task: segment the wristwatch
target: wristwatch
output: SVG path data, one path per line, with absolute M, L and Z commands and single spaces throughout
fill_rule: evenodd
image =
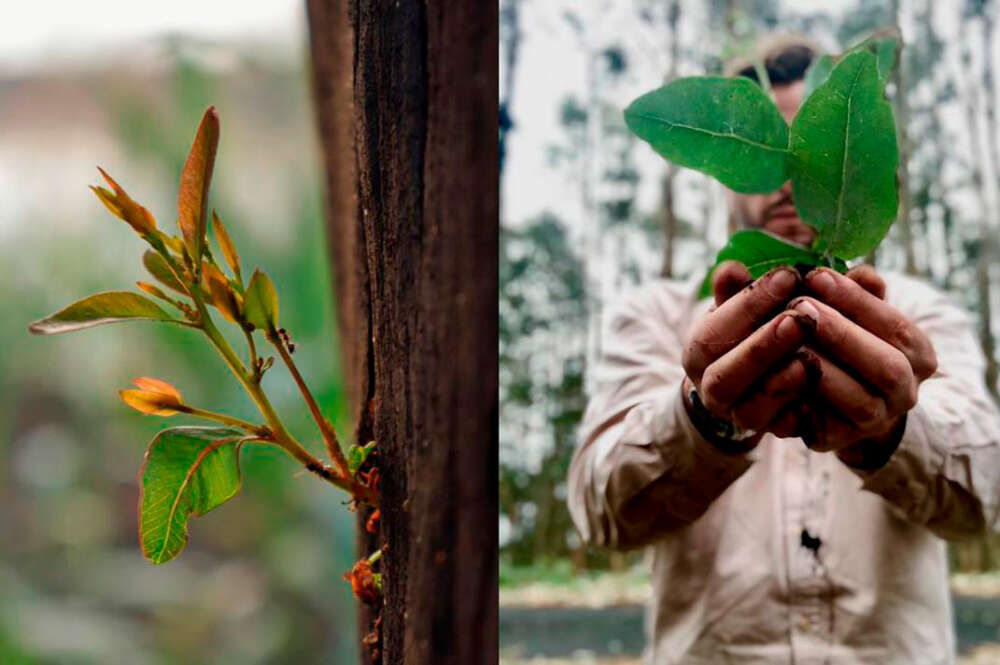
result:
M 689 390 L 685 402 L 692 423 L 702 436 L 720 450 L 729 454 L 742 454 L 754 448 L 756 443 L 751 440 L 758 436 L 759 432 L 741 428 L 731 421 L 717 417 L 705 407 L 696 388 L 692 385 Z

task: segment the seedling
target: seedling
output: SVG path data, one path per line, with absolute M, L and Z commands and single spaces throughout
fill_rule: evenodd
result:
M 167 417 L 185 414 L 220 424 L 212 427 L 173 427 L 162 431 L 150 442 L 140 474 L 139 538 L 143 555 L 155 565 L 174 559 L 186 545 L 188 518 L 205 514 L 233 497 L 240 489 L 239 449 L 250 442 L 279 446 L 315 475 L 349 493 L 354 504 L 378 505 L 378 473 L 371 463 L 374 443 L 350 447 L 345 455 L 333 425 L 324 417 L 292 358 L 295 348 L 287 331 L 279 325 L 279 298 L 270 277 L 256 269 L 245 283 L 239 255 L 219 216 L 213 210 L 209 221 L 208 197 L 220 131 L 218 115 L 213 107 L 206 109 L 181 175 L 178 200 L 179 237 L 160 230 L 153 215 L 129 196 L 106 172 L 100 171 L 110 189 L 98 185 L 91 188 L 111 213 L 131 226 L 150 247 L 141 258 L 152 277 L 174 295 L 151 283 L 137 282 L 140 290 L 169 306 L 167 310 L 150 297 L 122 290 L 92 295 L 30 325 L 30 331 L 39 334 L 65 333 L 116 322 L 139 320 L 178 325 L 198 331 L 206 337 L 259 410 L 264 423 L 255 423 L 188 405 L 175 387 L 159 379 L 136 378 L 136 388 L 119 391 L 123 402 L 142 413 Z M 325 464 L 300 444 L 285 427 L 260 382 L 275 360 L 258 354 L 255 336 L 260 335 L 272 346 L 293 378 L 325 444 L 332 466 Z M 246 363 L 215 326 L 212 308 L 240 331 L 246 341 Z M 364 586 L 369 601 L 382 579 L 369 571 L 379 556 L 365 558 L 369 578 L 379 582 Z M 210 224 L 225 267 L 217 262 L 207 240 Z
M 848 261 L 867 254 L 878 246 L 895 218 L 898 202 L 896 175 L 898 155 L 893 111 L 885 96 L 885 84 L 898 56 L 898 36 L 875 36 L 837 58 L 828 55 L 818 56 L 806 74 L 806 98 L 789 128 L 774 103 L 760 86 L 745 77 L 683 77 L 637 98 L 624 112 L 627 127 L 667 160 L 708 174 L 733 191 L 744 193 L 772 193 L 790 179 L 795 206 L 802 221 L 817 232 L 811 247 L 797 246 L 763 230 L 743 230 L 732 235 L 727 245 L 719 252 L 715 266 L 728 259 L 743 262 L 755 279 L 777 265 L 826 266 L 845 272 Z M 710 294 L 711 271 L 702 285 L 702 296 Z

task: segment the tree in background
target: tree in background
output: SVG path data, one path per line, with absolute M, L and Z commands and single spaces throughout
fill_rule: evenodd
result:
M 578 551 L 579 543 L 564 501 L 566 475 L 575 444 L 575 430 L 584 408 L 583 379 L 586 314 L 582 263 L 570 247 L 563 223 L 549 215 L 544 215 L 519 230 L 501 230 L 499 275 L 501 320 L 499 342 L 501 447 L 500 462 L 500 513 L 510 529 L 503 547 L 517 566 L 573 555 L 580 563 L 588 556 Z
M 496 584 L 497 372 L 492 350 L 496 339 L 497 212 L 496 67 L 497 11 L 495 5 L 471 3 L 428 5 L 424 3 L 314 0 L 308 4 L 319 121 L 327 174 L 330 237 L 346 383 L 353 399 L 352 421 L 358 441 L 377 440 L 382 516 L 368 534 L 369 515 L 359 515 L 360 553 L 385 546 L 382 601 L 362 610 L 361 630 L 375 662 L 410 665 L 491 663 L 497 660 Z

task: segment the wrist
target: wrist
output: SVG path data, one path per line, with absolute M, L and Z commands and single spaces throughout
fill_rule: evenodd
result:
M 907 416 L 903 414 L 886 434 L 876 437 L 863 440 L 837 451 L 838 458 L 846 465 L 858 470 L 873 471 L 885 466 L 900 444 L 906 428 Z
M 760 438 L 760 433 L 752 430 L 744 430 L 731 421 L 719 417 L 711 413 L 704 405 L 693 383 L 686 376 L 681 385 L 682 399 L 688 417 L 695 429 L 707 442 L 720 451 L 727 454 L 738 455 L 748 452 L 755 447 Z

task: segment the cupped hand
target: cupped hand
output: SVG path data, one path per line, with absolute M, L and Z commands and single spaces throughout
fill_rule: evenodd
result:
M 790 403 L 805 384 L 806 377 L 803 365 L 789 360 L 803 344 L 815 324 L 810 315 L 785 308 L 801 287 L 801 278 L 795 269 L 784 267 L 775 269 L 754 282 L 743 264 L 727 261 L 716 270 L 713 283 L 716 306 L 693 325 L 685 345 L 683 365 L 688 381 L 695 386 L 705 407 L 716 416 L 747 429 L 759 429 L 768 423 Z
M 807 372 L 807 398 L 800 413 L 783 413 L 772 426 L 778 435 L 785 435 L 794 427 L 810 448 L 822 451 L 837 451 L 844 461 L 856 465 L 875 457 L 896 437 L 905 414 L 916 404 L 919 384 L 933 374 L 937 367 L 935 352 L 929 338 L 907 317 L 884 301 L 885 284 L 872 267 L 862 266 L 844 275 L 825 268 L 815 269 L 805 278 L 805 289 L 810 294 L 790 302 L 789 310 L 815 318 L 816 326 L 807 348 L 798 355 Z

